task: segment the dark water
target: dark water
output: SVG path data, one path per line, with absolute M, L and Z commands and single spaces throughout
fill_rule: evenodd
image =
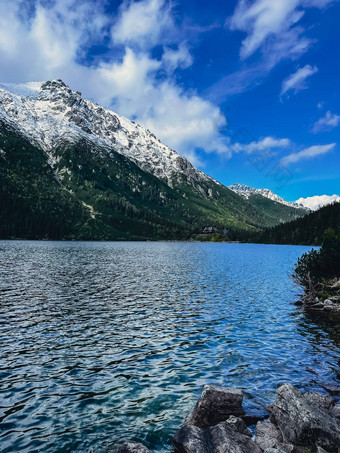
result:
M 167 451 L 173 434 L 207 382 L 244 388 L 247 396 L 246 403 L 250 408 L 255 402 L 267 403 L 273 399 L 277 385 L 287 381 L 309 390 L 322 390 L 321 385 L 339 382 L 339 345 L 334 328 L 309 320 L 292 304 L 300 291 L 288 276 L 298 256 L 310 249 L 306 247 L 261 245 L 185 243 L 72 243 L 0 241 L 0 375 L 1 389 L 0 412 L 0 452 L 105 452 L 118 440 L 127 438 L 141 441 L 156 451 Z

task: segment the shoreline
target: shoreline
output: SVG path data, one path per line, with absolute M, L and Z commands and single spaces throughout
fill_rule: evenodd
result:
M 67 242 L 74 243 L 139 243 L 137 242 L 146 243 L 191 243 L 218 244 L 229 244 L 252 245 L 275 245 L 290 246 L 311 247 L 315 247 L 320 248 L 320 245 L 306 244 L 298 244 L 286 243 L 282 244 L 265 242 L 254 242 L 232 241 L 216 241 L 182 240 L 178 239 L 168 240 L 163 239 L 157 240 L 149 240 L 137 239 L 135 240 L 129 239 L 102 240 L 88 239 L 40 239 L 22 238 L 0 238 L 0 241 L 17 242 L 42 242 L 46 243 L 50 242 L 67 243 Z
M 245 412 L 243 408 L 243 393 L 241 389 L 223 387 L 212 385 L 205 385 L 203 391 L 192 412 L 186 418 L 172 439 L 173 453 L 338 453 L 340 446 L 340 402 L 330 396 L 307 392 L 303 393 L 291 384 L 287 383 L 278 388 L 276 400 L 265 408 L 267 414 L 250 414 Z M 146 447 L 140 443 L 126 441 L 108 453 L 153 453 Z
M 327 317 L 333 318 L 336 320 L 340 319 L 340 278 L 335 278 L 319 282 L 313 283 L 310 277 L 307 284 L 304 288 L 304 293 L 299 301 L 295 302 L 295 305 L 303 307 L 305 311 L 314 314 L 323 315 Z

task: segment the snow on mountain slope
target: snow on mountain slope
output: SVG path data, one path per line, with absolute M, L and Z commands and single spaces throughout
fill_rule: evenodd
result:
M 213 180 L 197 169 L 186 159 L 162 143 L 149 131 L 136 123 L 103 108 L 91 101 L 83 99 L 80 92 L 71 90 L 61 79 L 44 82 L 31 82 L 19 84 L 0 84 L 0 118 L 15 127 L 34 144 L 40 146 L 49 156 L 51 164 L 55 158 L 50 151 L 63 141 L 75 142 L 78 138 L 84 138 L 105 147 L 109 147 L 131 159 L 142 169 L 165 181 L 171 186 L 176 182 L 187 182 L 203 193 L 201 183 Z
M 228 187 L 230 189 L 247 199 L 252 195 L 261 195 L 273 201 L 295 208 L 306 209 L 303 205 L 293 202 L 289 202 L 280 197 L 268 189 L 260 189 L 250 188 L 249 186 L 241 184 L 234 184 Z

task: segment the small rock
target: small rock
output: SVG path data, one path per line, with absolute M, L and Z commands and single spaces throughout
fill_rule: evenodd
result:
M 260 449 L 249 436 L 240 433 L 234 429 L 229 426 L 228 422 L 223 422 L 210 428 L 209 427 L 210 439 L 211 451 L 215 453 L 261 453 Z
M 340 288 L 340 279 L 334 283 L 331 287 L 333 289 L 335 289 Z
M 201 428 L 206 428 L 217 424 L 226 420 L 231 415 L 238 416 L 236 417 L 243 416 L 245 413 L 242 406 L 243 395 L 242 391 L 238 389 L 222 387 L 214 385 L 205 385 L 202 394 L 197 403 L 192 413 L 189 417 L 187 423 Z
M 340 302 L 340 296 L 336 295 L 338 296 L 333 296 L 328 299 L 330 300 L 334 303 L 336 303 Z
M 324 304 L 325 303 L 317 301 L 319 302 L 317 302 L 312 304 L 307 307 L 312 310 L 316 309 L 314 310 L 322 309 L 324 308 Z
M 231 428 L 235 430 L 240 433 L 249 437 L 253 437 L 251 432 L 248 428 L 245 422 L 240 418 L 234 416 L 230 416 L 226 421 L 225 423 Z
M 333 302 L 329 299 L 327 299 L 323 302 L 324 306 L 324 310 L 327 311 L 333 311 L 334 307 L 334 306 Z
M 140 443 L 126 442 L 114 450 L 113 451 L 112 453 L 152 453 L 150 450 Z
M 340 419 L 340 404 L 336 404 L 331 410 L 331 414 L 335 417 L 339 419 Z

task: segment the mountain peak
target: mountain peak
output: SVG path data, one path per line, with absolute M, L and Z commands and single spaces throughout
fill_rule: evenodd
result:
M 145 171 L 154 175 L 171 185 L 175 182 L 186 182 L 194 186 L 198 191 L 202 192 L 204 183 L 211 179 L 176 152 L 162 143 L 147 129 L 112 111 L 108 110 L 89 100 L 83 99 L 80 92 L 71 90 L 67 84 L 61 79 L 55 79 L 42 82 L 30 82 L 18 84 L 10 84 L 6 83 L 0 85 L 0 118 L 11 123 L 24 135 L 50 155 L 53 149 L 63 141 L 75 142 L 82 138 L 90 141 L 105 148 L 110 152 L 110 148 L 127 157 Z
M 269 189 L 255 189 L 243 184 L 234 184 L 228 187 L 230 189 L 247 199 L 252 195 L 260 195 L 273 201 L 292 207 L 306 210 L 307 211 L 308 209 L 300 204 L 293 202 L 289 202 L 280 197 Z
M 39 82 L 33 82 L 11 83 L 0 83 L 0 88 L 7 91 L 12 94 L 17 96 L 24 97 L 37 96 L 42 91 L 49 91 L 58 89 L 61 90 L 70 90 L 69 86 L 61 79 L 52 79 L 47 81 Z

